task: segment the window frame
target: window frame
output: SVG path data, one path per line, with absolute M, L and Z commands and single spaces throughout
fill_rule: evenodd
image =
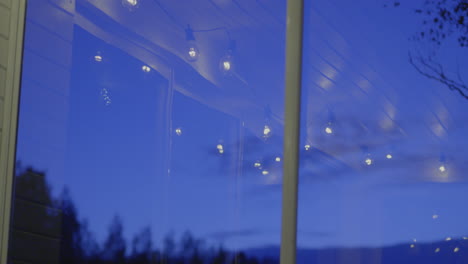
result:
M 25 23 L 26 0 L 0 0 L 0 9 L 10 15 L 2 22 L 7 24 L 5 28 L 8 32 L 0 32 L 6 41 L 0 43 L 0 50 L 7 51 L 6 60 L 6 65 L 1 65 L 5 71 L 5 79 L 0 85 L 0 90 L 4 90 L 3 107 L 0 113 L 4 116 L 0 121 L 1 129 L 2 127 L 0 142 L 0 263 L 6 263 L 10 222 L 10 215 L 14 169 L 15 165 L 16 137 L 20 88 L 23 45 L 23 39 Z

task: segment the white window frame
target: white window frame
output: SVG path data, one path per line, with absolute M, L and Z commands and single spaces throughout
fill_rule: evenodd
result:
M 0 52 L 4 54 L 5 60 L 0 61 L 0 66 L 6 74 L 4 80 L 0 80 L 0 94 L 5 95 L 1 98 L 0 111 L 0 125 L 1 129 L 0 138 L 0 264 L 6 264 L 8 240 L 9 234 L 11 200 L 15 160 L 16 138 L 20 84 L 23 43 L 23 38 L 25 22 L 26 0 L 0 0 L 0 11 L 3 15 L 0 19 L 0 38 L 4 38 L 0 43 Z

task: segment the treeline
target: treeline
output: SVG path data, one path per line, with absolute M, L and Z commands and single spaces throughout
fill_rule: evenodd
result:
M 119 216 L 115 216 L 110 224 L 107 236 L 103 243 L 98 243 L 88 226 L 87 220 L 79 220 L 77 209 L 66 188 L 59 197 L 52 197 L 50 187 L 47 182 L 45 173 L 39 172 L 31 168 L 22 169 L 19 165 L 15 182 L 14 208 L 12 222 L 12 228 L 9 251 L 9 259 L 11 263 L 20 262 L 32 263 L 89 264 L 248 264 L 276 264 L 280 262 L 275 259 L 259 259 L 255 257 L 248 256 L 243 252 L 230 252 L 221 246 L 215 247 L 206 245 L 204 241 L 194 237 L 187 231 L 178 240 L 172 235 L 167 235 L 159 249 L 153 241 L 151 227 L 144 228 L 129 241 L 125 240 L 123 222 Z

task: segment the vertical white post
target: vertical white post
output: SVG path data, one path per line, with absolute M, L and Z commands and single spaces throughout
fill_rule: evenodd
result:
M 282 214 L 281 250 L 280 261 L 281 264 L 296 264 L 296 259 L 297 212 L 298 202 L 298 180 L 299 158 L 300 115 L 301 105 L 302 56 L 303 12 L 303 0 L 287 0 L 286 46 L 286 68 L 285 113 L 284 150 L 283 185 Z
M 1 28 L 0 37 L 4 39 L 0 44 L 0 52 L 5 52 L 2 57 L 6 61 L 0 61 L 0 65 L 1 69 L 4 73 L 5 78 L 0 79 L 0 89 L 3 93 L 0 114 L 4 118 L 0 118 L 0 125 L 1 129 L 0 138 L 0 263 L 5 264 L 7 256 L 10 219 L 10 213 L 12 198 L 12 186 L 14 174 L 17 125 L 21 69 L 26 5 L 25 0 L 0 0 L 0 8 L 3 15 L 8 14 L 8 17 L 3 16 L 1 23 L 3 24 Z

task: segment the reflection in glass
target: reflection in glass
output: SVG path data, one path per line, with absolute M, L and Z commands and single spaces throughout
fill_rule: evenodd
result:
M 468 198 L 467 171 L 468 157 L 467 124 L 468 102 L 465 76 L 468 68 L 466 46 L 466 1 L 371 1 L 318 0 L 305 2 L 303 68 L 301 140 L 298 221 L 297 263 L 335 264 L 427 263 L 468 263 L 468 245 L 463 238 L 467 236 L 468 212 L 465 205 Z
M 95 263 L 125 263 L 129 264 L 168 263 L 250 263 L 271 264 L 279 262 L 281 204 L 281 174 L 283 107 L 284 40 L 285 1 L 222 3 L 215 1 L 178 3 L 169 1 L 135 0 L 107 1 L 90 0 L 60 1 L 37 0 L 28 2 L 18 135 L 14 206 L 8 259 L 12 263 Z M 265 120 L 264 105 L 270 105 L 273 119 Z

